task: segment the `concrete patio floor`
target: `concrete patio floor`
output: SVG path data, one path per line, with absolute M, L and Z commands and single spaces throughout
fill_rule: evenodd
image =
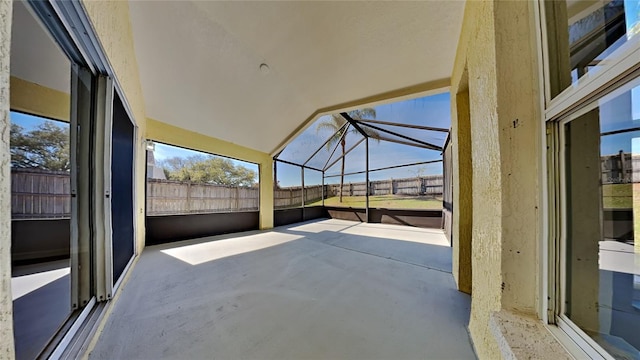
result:
M 120 293 L 102 332 L 89 355 L 90 359 L 432 359 L 475 359 L 466 329 L 470 310 L 470 297 L 456 290 L 451 273 L 451 251 L 441 231 L 380 224 L 365 224 L 336 220 L 321 220 L 260 231 L 192 240 L 146 248 Z

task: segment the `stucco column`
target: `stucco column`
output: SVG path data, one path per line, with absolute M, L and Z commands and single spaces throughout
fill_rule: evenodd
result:
M 461 210 L 460 196 L 464 190 L 462 181 L 468 182 L 472 189 L 471 216 L 467 225 L 471 227 L 472 301 L 469 330 L 479 358 L 500 358 L 500 348 L 489 322 L 495 314 L 502 311 L 514 311 L 534 318 L 538 307 L 540 240 L 539 188 L 541 153 L 541 129 L 540 88 L 535 40 L 535 28 L 534 3 L 522 1 L 473 1 L 466 3 L 465 16 L 452 79 L 452 99 L 456 100 L 457 136 L 464 135 L 464 97 L 468 86 L 470 148 L 466 150 L 460 138 L 454 145 L 459 150 L 457 164 L 461 166 L 462 152 L 468 152 L 470 175 L 458 174 L 458 193 L 454 193 L 454 212 Z M 460 217 L 453 233 L 465 228 Z M 461 270 L 462 257 L 459 251 L 457 268 Z
M 472 235 L 472 211 L 473 207 L 472 194 L 472 165 L 471 134 L 468 81 L 466 72 L 464 73 L 458 93 L 452 99 L 452 110 L 455 114 L 452 119 L 453 165 L 454 169 L 453 188 L 454 207 L 453 216 L 453 247 L 452 272 L 459 290 L 463 292 L 471 294 L 472 288 L 472 268 L 471 257 Z
M 12 14 L 12 1 L 0 1 L 0 8 L 0 132 L 0 210 L 0 259 L 0 358 L 7 359 L 14 359 L 13 323 L 11 281 L 11 230 L 10 157 L 9 145 L 10 125 L 9 111 L 10 107 L 9 98 L 10 71 L 9 67 L 10 61 L 10 49 Z
M 502 281 L 500 285 L 502 308 L 535 315 L 538 308 L 540 246 L 541 236 L 540 191 L 542 142 L 541 125 L 543 117 L 540 106 L 542 93 L 539 80 L 542 74 L 538 73 L 538 56 L 535 46 L 535 33 L 534 2 L 496 1 L 494 13 L 495 25 L 495 48 L 497 91 L 497 106 L 498 126 L 494 130 L 499 134 L 499 160 L 501 190 L 501 269 Z
M 269 229 L 274 227 L 274 220 L 273 216 L 274 210 L 274 202 L 273 198 L 274 194 L 273 165 L 273 161 L 271 157 L 268 157 L 259 163 L 260 180 L 260 204 L 259 227 L 261 229 Z

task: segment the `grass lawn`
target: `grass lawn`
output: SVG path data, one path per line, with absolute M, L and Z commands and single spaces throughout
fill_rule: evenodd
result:
M 605 184 L 602 186 L 603 202 L 603 208 L 633 208 L 633 195 L 632 184 Z
M 369 208 L 407 209 L 433 209 L 438 210 L 442 209 L 442 200 L 436 198 L 424 196 L 383 195 L 373 196 L 373 195 L 369 197 Z M 344 196 L 341 204 L 338 196 L 325 199 L 325 206 L 337 206 L 359 208 L 365 208 L 365 196 Z M 322 205 L 322 200 L 313 203 L 307 204 L 307 206 Z

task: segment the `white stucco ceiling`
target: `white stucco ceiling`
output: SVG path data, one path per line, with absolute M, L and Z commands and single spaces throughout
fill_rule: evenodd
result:
M 452 70 L 464 9 L 464 1 L 378 2 L 326 2 L 304 1 L 294 2 L 132 1 L 130 7 L 137 61 L 139 65 L 147 115 L 154 119 L 269 153 L 305 120 L 318 109 L 422 83 L 449 78 Z M 259 69 L 260 63 L 267 63 L 271 71 L 265 75 Z
M 27 9 L 24 3 L 15 0 L 13 7 L 12 34 L 10 68 L 11 75 L 33 83 L 64 92 L 69 94 L 70 84 L 70 74 L 71 64 L 69 60 L 49 34 Z

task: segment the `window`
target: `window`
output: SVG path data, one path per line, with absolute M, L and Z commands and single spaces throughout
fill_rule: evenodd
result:
M 640 354 L 640 250 L 635 240 L 640 227 L 640 137 L 640 101 L 632 96 L 639 86 L 615 95 L 598 100 L 582 111 L 561 122 L 561 156 L 560 161 L 565 181 L 563 200 L 566 202 L 564 214 L 564 230 L 562 255 L 565 265 L 562 272 L 565 283 L 560 315 L 565 316 L 605 349 L 614 354 Z
M 630 55 L 637 47 L 640 40 L 640 7 L 638 0 L 613 0 L 611 1 L 560 1 L 547 4 L 546 9 L 547 20 L 552 19 L 556 21 L 550 28 L 555 35 L 549 40 L 551 59 L 555 59 L 555 65 L 556 76 L 550 81 L 557 82 L 556 89 L 550 94 L 554 97 L 571 85 L 576 87 L 581 85 L 610 68 L 615 63 Z
M 11 167 L 11 255 L 13 315 L 15 353 L 16 359 L 33 359 L 39 356 L 46 357 L 47 348 L 59 332 L 74 316 L 72 278 L 78 272 L 72 268 L 73 251 L 70 230 L 72 221 L 71 174 L 78 166 L 71 161 L 71 129 L 70 125 L 72 88 L 71 81 L 71 62 L 33 15 L 25 2 L 14 2 L 13 13 L 11 51 L 11 118 L 10 137 Z
M 546 31 L 547 56 L 545 85 L 547 89 L 546 113 L 549 180 L 549 201 L 550 207 L 549 245 L 550 249 L 549 270 L 549 321 L 555 323 L 582 347 L 591 357 L 627 359 L 640 358 L 640 244 L 634 239 L 640 232 L 640 105 L 640 1 L 615 0 L 599 2 L 584 1 L 542 2 L 544 8 L 542 26 Z
M 71 303 L 70 233 L 71 201 L 70 182 L 69 124 L 61 121 L 56 121 L 12 111 L 11 116 L 10 146 L 11 150 L 12 244 L 12 286 L 16 355 L 18 359 L 35 358 L 43 349 L 72 312 Z

